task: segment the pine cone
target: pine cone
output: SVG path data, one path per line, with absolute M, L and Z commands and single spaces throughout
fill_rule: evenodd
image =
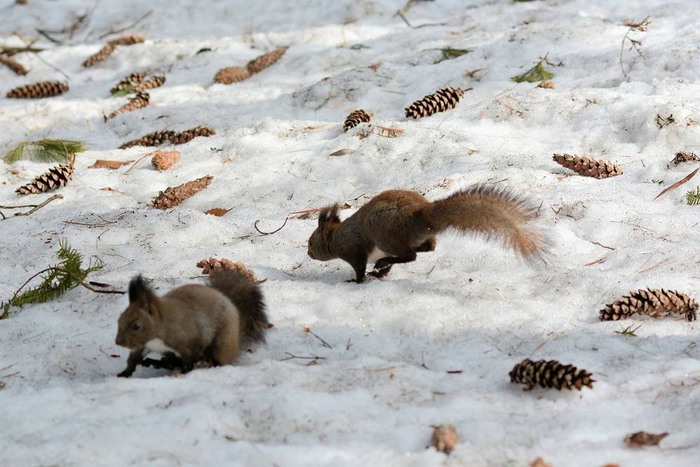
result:
M 346 132 L 350 129 L 353 128 L 362 122 L 369 122 L 371 117 L 368 113 L 361 109 L 357 109 L 350 113 L 345 120 L 343 127 L 343 131 Z
M 134 34 L 118 37 L 107 42 L 114 46 L 127 46 L 136 44 L 141 43 L 145 40 L 143 36 L 139 34 Z
M 671 162 L 676 166 L 684 162 L 699 161 L 700 159 L 698 156 L 693 153 L 685 152 L 677 152 L 674 158 Z
M 15 73 L 19 75 L 26 75 L 28 72 L 26 68 L 21 64 L 9 56 L 0 54 L 0 63 L 8 67 Z
M 219 83 L 226 84 L 231 84 L 237 82 L 243 81 L 249 77 L 251 73 L 246 68 L 236 67 L 229 67 L 218 70 L 214 77 L 214 81 Z
M 200 126 L 180 132 L 176 133 L 169 139 L 172 144 L 182 144 L 186 143 L 190 141 L 196 137 L 207 137 L 211 136 L 215 134 L 215 130 L 211 128 L 204 126 Z
M 121 79 L 110 91 L 111 94 L 119 93 L 123 91 L 127 93 L 133 92 L 135 90 L 136 86 L 143 82 L 147 75 L 143 70 L 139 72 L 135 72 Z
M 37 177 L 31 182 L 18 188 L 16 192 L 22 195 L 35 194 L 42 193 L 65 186 L 72 176 L 74 171 L 74 167 L 72 163 L 56 166 L 52 168 L 47 172 Z
M 178 151 L 163 151 L 157 150 L 153 156 L 151 161 L 154 168 L 159 171 L 163 171 L 170 168 L 180 159 L 181 155 Z
M 282 47 L 274 50 L 270 52 L 264 54 L 250 61 L 246 66 L 246 67 L 250 74 L 254 74 L 260 72 L 265 69 L 272 65 L 280 59 L 285 53 L 288 47 Z
M 162 86 L 166 81 L 165 75 L 155 75 L 150 78 L 136 85 L 133 89 L 137 92 L 144 92 L 150 89 L 153 89 Z
M 195 265 L 202 268 L 202 274 L 206 275 L 214 273 L 222 269 L 231 269 L 236 270 L 243 274 L 251 283 L 259 284 L 265 282 L 265 280 L 258 280 L 253 271 L 247 268 L 240 262 L 234 262 L 225 258 L 219 259 L 212 257 L 208 259 L 203 259 Z
M 178 205 L 187 199 L 206 188 L 210 184 L 213 179 L 213 176 L 205 176 L 198 179 L 183 184 L 176 187 L 169 187 L 158 195 L 151 203 L 152 207 L 160 209 L 167 209 Z
M 127 46 L 143 42 L 144 40 L 143 36 L 139 35 L 127 35 L 129 36 L 124 36 L 111 40 L 101 49 L 98 52 L 91 56 L 83 62 L 83 67 L 91 67 L 105 60 L 113 53 L 117 46 Z
M 455 88 L 449 87 L 438 90 L 436 93 L 425 96 L 423 99 L 414 102 L 410 106 L 405 108 L 406 118 L 411 117 L 415 119 L 432 115 L 438 112 L 442 112 L 455 107 L 463 96 L 465 91 L 460 88 Z
M 40 98 L 57 96 L 69 91 L 69 86 L 65 83 L 57 81 L 42 81 L 15 88 L 9 91 L 6 95 L 7 98 Z
M 83 67 L 91 67 L 103 61 L 109 57 L 114 51 L 116 47 L 114 44 L 108 43 L 96 53 L 86 59 L 83 63 Z
M 605 306 L 600 312 L 600 321 L 614 321 L 627 318 L 634 314 L 646 314 L 656 317 L 660 314 L 670 314 L 675 313 L 685 315 L 686 320 L 691 321 L 695 320 L 697 315 L 698 305 L 694 299 L 685 294 L 679 292 L 662 289 L 651 289 L 647 288 L 638 290 L 629 294 L 614 302 Z
M 546 388 L 567 389 L 574 389 L 581 390 L 584 385 L 592 389 L 592 383 L 596 381 L 591 378 L 592 374 L 582 369 L 580 370 L 571 365 L 564 365 L 555 360 L 545 360 L 533 361 L 526 359 L 515 365 L 509 374 L 512 383 L 518 383 L 526 385 L 524 390 L 529 391 L 536 385 Z
M 608 161 L 591 159 L 587 157 L 580 157 L 568 154 L 554 154 L 553 160 L 563 166 L 583 176 L 588 176 L 601 179 L 617 176 L 623 174 L 622 168 Z
M 142 108 L 147 107 L 149 103 L 150 97 L 148 93 L 138 92 L 135 97 L 131 98 L 128 103 L 122 106 L 118 109 L 106 116 L 105 117 L 105 121 L 113 118 L 123 113 L 133 111 Z
M 163 131 L 158 131 L 151 133 L 145 135 L 137 139 L 129 141 L 119 146 L 119 149 L 124 149 L 135 146 L 157 146 L 170 141 L 176 134 L 176 132 L 169 130 Z

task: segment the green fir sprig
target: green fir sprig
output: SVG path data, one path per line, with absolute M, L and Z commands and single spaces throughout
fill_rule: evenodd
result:
M 19 160 L 28 159 L 43 162 L 53 162 L 66 163 L 77 153 L 82 152 L 86 150 L 85 144 L 80 141 L 53 139 L 43 139 L 36 141 L 25 141 L 20 143 L 13 149 L 6 153 L 3 159 L 5 163 L 10 164 Z
M 700 203 L 700 186 L 698 186 L 695 190 L 691 190 L 686 193 L 686 200 L 688 205 L 699 205 Z
M 79 285 L 84 285 L 85 278 L 91 273 L 101 269 L 103 266 L 100 260 L 92 261 L 84 270 L 81 265 L 84 258 L 77 250 L 70 248 L 65 240 L 60 240 L 59 245 L 59 250 L 56 255 L 61 261 L 54 266 L 49 267 L 33 275 L 17 290 L 9 301 L 0 304 L 3 310 L 0 319 L 8 318 L 10 306 L 20 307 L 26 304 L 37 303 L 44 303 L 60 296 Z M 42 274 L 42 281 L 38 286 L 22 291 L 31 281 Z
M 511 77 L 511 80 L 517 83 L 528 82 L 535 82 L 549 80 L 553 78 L 554 74 L 546 69 L 544 65 L 554 65 L 548 61 L 548 55 L 543 56 L 533 67 L 522 74 Z

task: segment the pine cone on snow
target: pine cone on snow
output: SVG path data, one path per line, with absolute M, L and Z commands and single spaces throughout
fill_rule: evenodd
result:
M 135 72 L 121 79 L 110 91 L 111 94 L 115 94 L 124 91 L 128 93 L 133 91 L 137 85 L 141 83 L 147 77 L 147 73 L 143 71 L 138 71 L 140 72 Z
M 65 186 L 72 176 L 74 171 L 73 162 L 63 165 L 55 166 L 45 173 L 37 177 L 29 183 L 20 187 L 16 191 L 17 193 L 23 195 L 42 193 Z
M 57 96 L 69 91 L 69 86 L 65 83 L 58 81 L 42 81 L 15 88 L 9 91 L 6 95 L 7 98 L 40 98 Z
M 213 176 L 205 176 L 200 178 L 175 187 L 169 187 L 158 195 L 151 203 L 152 207 L 160 209 L 167 209 L 178 205 L 187 199 L 193 196 L 207 187 L 213 179 Z
M 109 41 L 107 43 L 116 46 L 127 46 L 136 44 L 141 43 L 145 40 L 143 36 L 139 34 L 133 34 L 131 35 L 127 35 L 116 38 Z
M 439 90 L 433 94 L 428 95 L 405 108 L 406 118 L 411 117 L 415 119 L 432 115 L 438 112 L 442 112 L 455 107 L 463 96 L 465 91 L 460 88 L 447 87 Z
M 163 151 L 157 150 L 153 156 L 151 161 L 154 168 L 159 171 L 163 171 L 168 169 L 172 167 L 180 158 L 181 154 L 176 151 Z
M 240 262 L 234 262 L 225 258 L 219 259 L 212 257 L 208 259 L 203 259 L 195 265 L 202 268 L 202 274 L 209 275 L 207 274 L 212 274 L 222 269 L 231 269 L 236 270 L 243 274 L 251 283 L 260 284 L 266 280 L 258 280 L 253 271 L 247 268 Z
M 101 49 L 98 52 L 91 56 L 83 62 L 83 67 L 91 67 L 105 60 L 113 53 L 117 46 L 127 46 L 145 41 L 142 35 L 128 35 L 128 36 L 124 36 L 111 40 Z
M 586 157 L 581 157 L 568 154 L 554 154 L 553 160 L 563 166 L 583 176 L 588 176 L 601 179 L 617 176 L 623 174 L 622 168 L 610 162 L 602 160 L 597 160 Z
M 169 141 L 175 136 L 176 132 L 169 130 L 163 131 L 158 131 L 147 134 L 137 139 L 129 141 L 119 146 L 119 149 L 124 149 L 135 146 L 157 146 Z
M 246 66 L 246 67 L 250 74 L 254 74 L 260 72 L 265 69 L 272 65 L 276 62 L 286 53 L 287 47 L 282 47 L 274 50 L 270 52 L 264 54 L 250 61 Z
M 150 97 L 148 93 L 138 92 L 135 97 L 131 98 L 128 103 L 122 106 L 105 117 L 105 121 L 109 120 L 123 113 L 133 111 L 142 108 L 147 107 L 149 103 Z
M 225 84 L 230 84 L 242 81 L 248 78 L 251 74 L 247 68 L 237 67 L 226 67 L 218 70 L 214 77 L 214 81 L 218 83 Z
M 634 314 L 646 314 L 655 317 L 661 314 L 680 314 L 685 315 L 686 320 L 691 321 L 695 320 L 697 315 L 698 305 L 694 299 L 685 294 L 675 291 L 660 289 L 651 289 L 647 288 L 638 290 L 629 294 L 614 302 L 605 306 L 600 312 L 600 321 L 618 320 L 628 318 Z
M 12 70 L 12 71 L 18 75 L 26 75 L 28 72 L 26 68 L 21 64 L 9 56 L 0 54 L 0 63 L 6 66 Z
M 91 67 L 103 61 L 109 57 L 115 50 L 116 46 L 108 43 L 97 52 L 91 56 L 86 59 L 83 63 L 83 67 Z
M 215 134 L 215 130 L 211 128 L 204 126 L 200 126 L 180 132 L 175 133 L 170 139 L 171 144 L 184 144 L 190 141 L 196 137 L 207 137 L 211 136 Z
M 581 390 L 584 385 L 592 389 L 592 383 L 596 381 L 591 378 L 592 374 L 583 369 L 579 370 L 575 367 L 571 365 L 564 365 L 555 360 L 544 360 L 532 361 L 529 359 L 524 359 L 523 361 L 515 365 L 509 374 L 512 383 L 518 383 L 526 385 L 524 390 L 529 391 L 535 386 L 538 385 L 544 388 L 569 389 L 574 389 Z
M 343 127 L 343 131 L 346 132 L 350 129 L 353 128 L 363 122 L 369 122 L 371 117 L 369 114 L 362 109 L 357 109 L 350 113 L 345 120 Z
M 165 75 L 155 75 L 150 78 L 139 83 L 134 87 L 134 91 L 139 92 L 144 92 L 150 89 L 153 89 L 162 86 L 166 81 Z

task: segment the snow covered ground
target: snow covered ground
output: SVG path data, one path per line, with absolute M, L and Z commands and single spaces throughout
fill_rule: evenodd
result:
M 32 214 L 0 220 L 0 301 L 7 301 L 29 276 L 53 263 L 60 239 L 106 266 L 89 278 L 124 289 L 137 272 L 152 280 L 159 295 L 180 284 L 203 281 L 197 262 L 209 256 L 241 261 L 267 281 L 262 285 L 272 323 L 267 344 L 245 354 L 237 366 L 197 370 L 174 379 L 162 370 L 139 368 L 132 379 L 117 379 L 128 351 L 114 345 L 118 318 L 128 299 L 78 288 L 49 303 L 15 308 L 0 327 L 0 465 L 221 465 L 340 466 L 527 465 L 540 456 L 553 465 L 691 466 L 700 458 L 700 353 L 697 323 L 675 318 L 599 322 L 598 310 L 637 287 L 670 288 L 695 296 L 700 289 L 698 207 L 686 205 L 685 192 L 700 185 L 699 177 L 655 200 L 655 195 L 696 168 L 698 163 L 668 165 L 677 151 L 698 151 L 700 116 L 700 4 L 695 0 L 550 0 L 516 3 L 509 0 L 440 0 L 416 3 L 401 17 L 394 14 L 406 1 L 95 1 L 4 0 L 0 2 L 0 47 L 22 47 L 33 41 L 44 51 L 14 56 L 32 71 L 23 78 L 0 66 L 0 148 L 4 153 L 22 140 L 61 138 L 87 141 L 90 150 L 78 155 L 73 182 L 56 192 L 64 196 Z M 498 245 L 449 233 L 439 238 L 437 250 L 363 285 L 345 282 L 353 272 L 343 261 L 315 262 L 306 256 L 306 242 L 317 220 L 293 218 L 274 235 L 258 234 L 279 228 L 291 212 L 347 201 L 346 217 L 381 190 L 404 187 L 436 199 L 476 183 L 498 183 L 541 203 L 538 221 L 554 239 L 552 268 L 534 270 Z M 121 143 L 159 129 L 183 130 L 200 125 L 215 127 L 217 134 L 176 147 L 183 157 L 173 169 L 157 173 L 147 161 L 115 170 L 87 168 L 98 159 L 134 161 L 153 148 L 116 149 Z M 580 392 L 536 389 L 527 393 L 508 381 L 511 367 L 525 358 L 558 360 L 594 372 L 595 385 Z M 109 96 L 109 89 L 124 76 L 139 69 L 166 74 L 166 85 L 151 91 L 151 106 L 104 122 L 102 117 L 127 101 Z M 23 161 L 0 165 L 0 205 L 37 204 L 50 195 L 18 196 L 14 190 L 50 167 L 45 163 Z M 444 86 L 474 87 L 454 110 L 415 121 L 404 118 L 403 107 Z M 611 160 L 624 168 L 624 175 L 604 180 L 577 176 L 552 161 L 552 153 L 569 153 Z M 266 70 L 234 85 L 213 84 L 213 75 L 224 66 L 243 66 L 254 57 L 280 46 L 290 46 L 283 58 Z M 212 185 L 176 208 L 162 212 L 147 205 L 160 190 L 206 175 L 215 176 Z M 62 96 L 34 101 L 5 99 L 7 90 L 37 80 L 67 80 L 71 90 Z M 80 64 L 110 39 L 126 33 L 143 33 L 146 42 L 121 49 L 92 69 Z M 405 130 L 396 139 L 368 131 L 367 124 L 343 134 L 343 118 L 359 107 L 375 114 L 371 123 Z M 461 440 L 450 456 L 427 448 L 434 425 L 454 424 Z M 510 81 L 547 54 L 554 89 Z M 656 448 L 628 449 L 623 437 L 639 430 L 670 433 Z M 619 61 L 626 20 L 652 19 L 647 32 L 630 33 L 641 45 L 641 56 L 626 43 Z M 438 62 L 444 47 L 470 49 L 467 55 Z M 223 218 L 202 213 L 210 208 L 232 209 Z M 331 158 L 329 153 L 350 148 L 354 153 Z M 628 326 L 638 327 L 635 336 L 619 334 Z M 85 15 L 72 34 L 63 31 Z

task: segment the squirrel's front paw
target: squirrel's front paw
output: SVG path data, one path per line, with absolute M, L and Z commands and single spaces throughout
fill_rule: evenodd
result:
M 133 371 L 128 370 L 130 369 L 125 369 L 125 370 L 121 372 L 116 376 L 121 377 L 127 378 L 130 377 L 133 373 Z

